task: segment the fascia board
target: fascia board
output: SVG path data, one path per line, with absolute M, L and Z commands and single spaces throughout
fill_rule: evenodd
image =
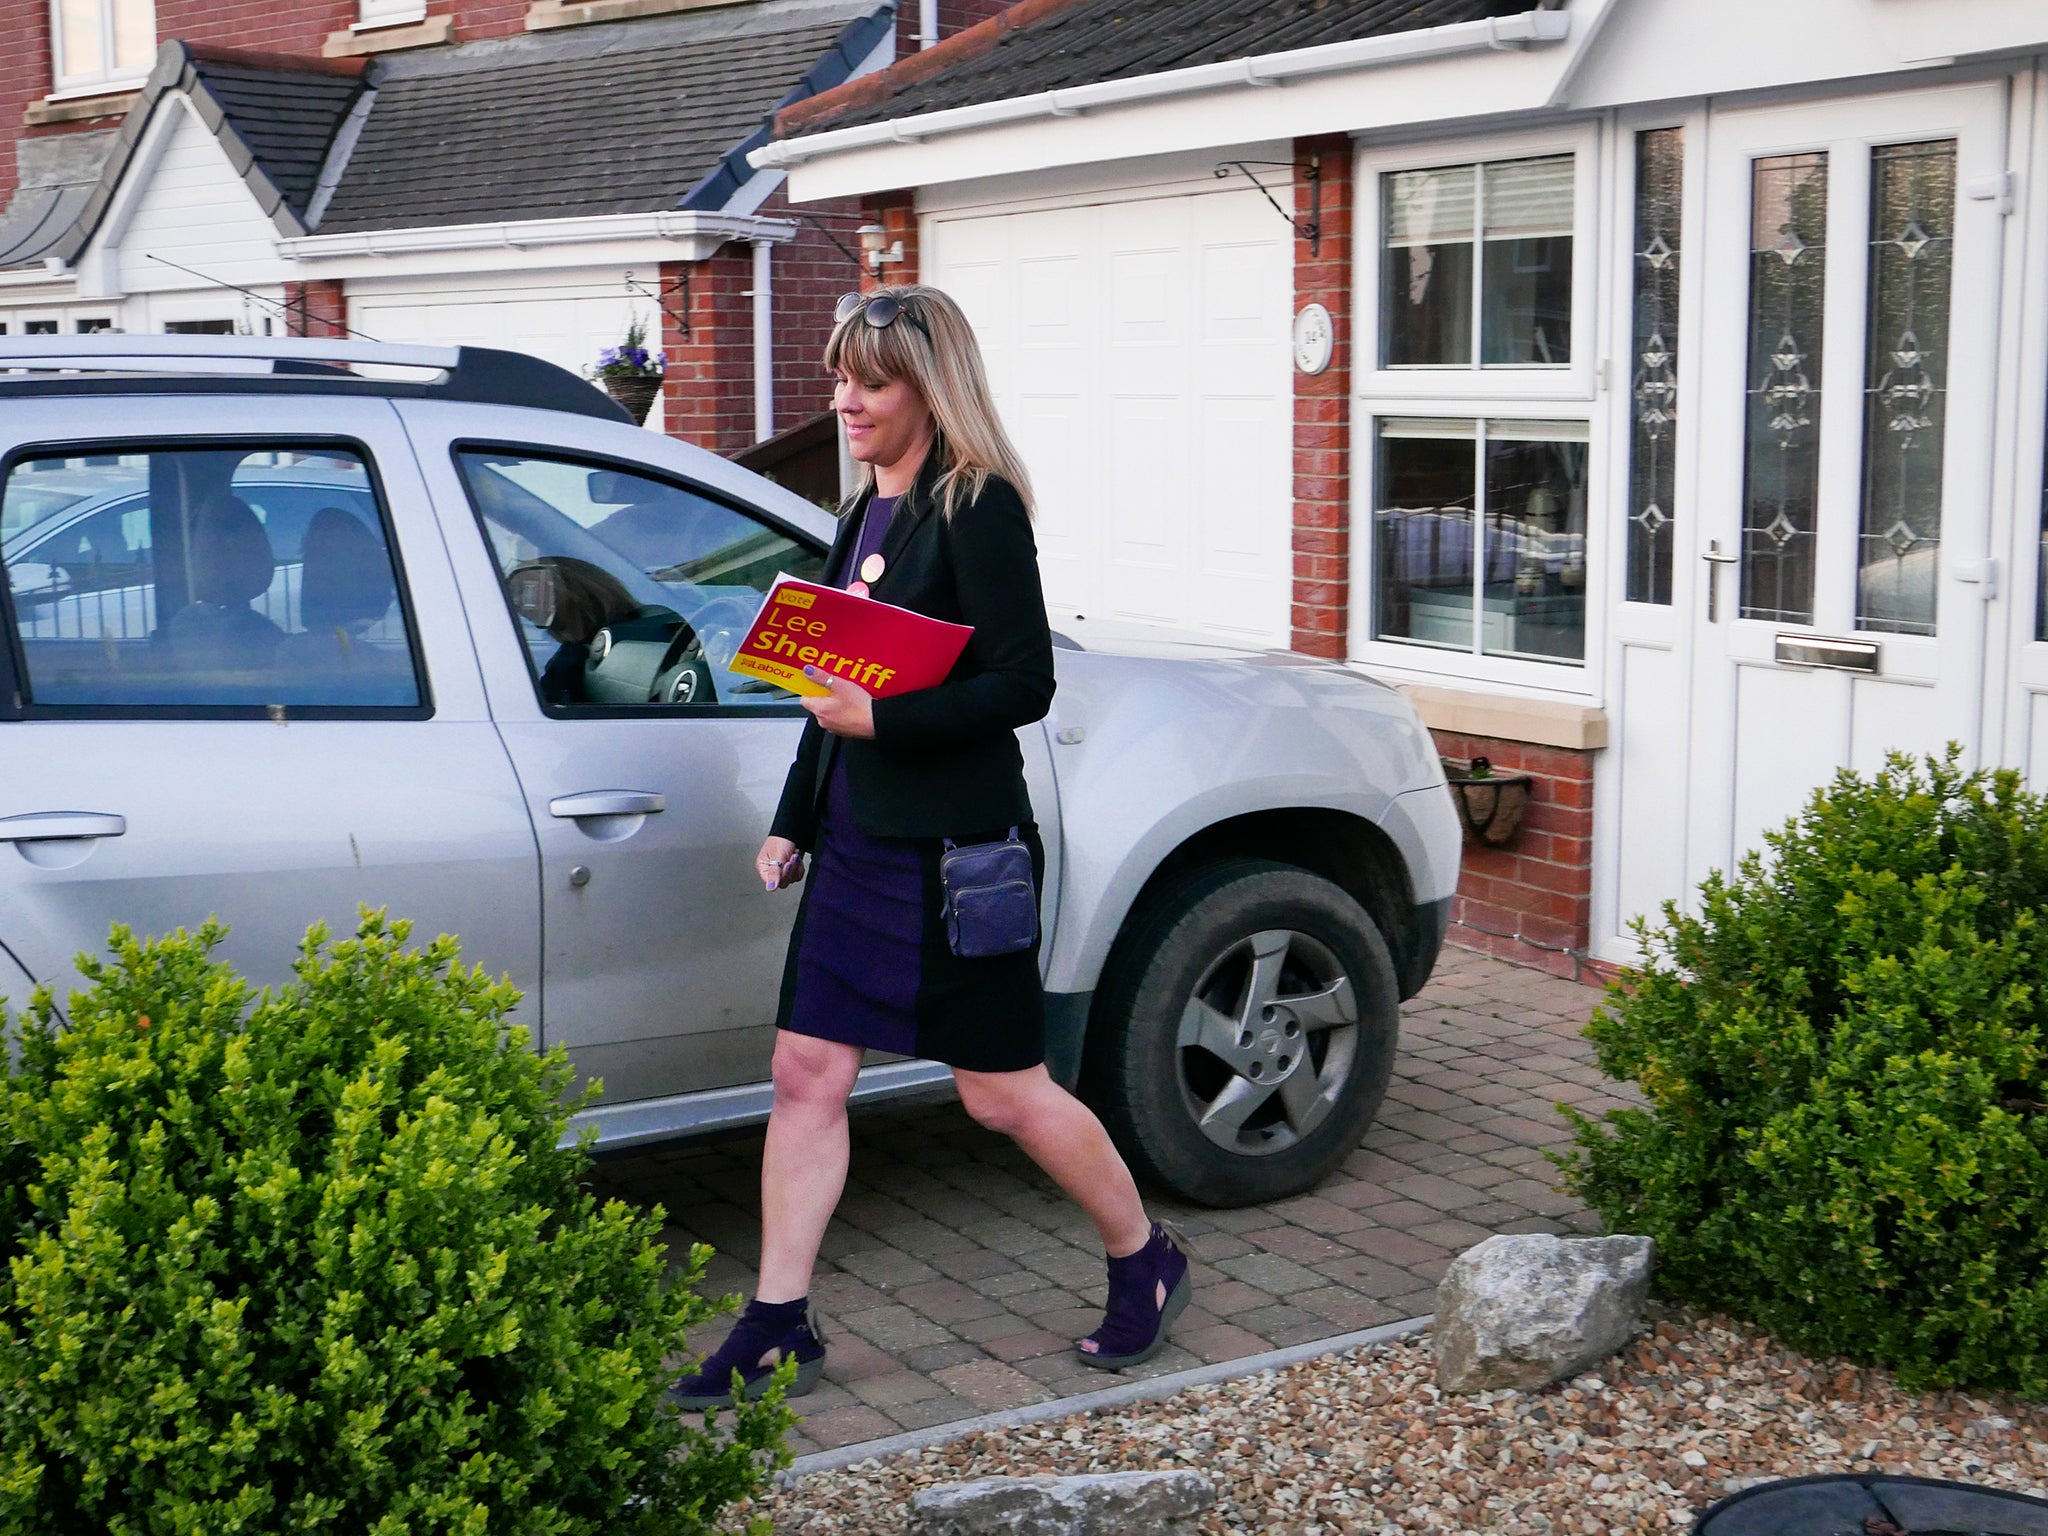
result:
M 0 271 L 0 290 L 48 290 L 48 294 L 33 293 L 28 297 L 10 298 L 9 303 L 24 304 L 39 302 L 68 302 L 68 297 L 75 296 L 77 285 L 75 271 L 70 268 L 56 274 L 41 268 L 25 268 L 20 270 Z
M 1548 110 L 1569 59 L 1564 49 L 1547 48 L 1439 56 L 1374 70 L 1368 91 L 1353 72 L 1319 74 L 1279 87 L 1174 95 L 1090 115 L 1041 116 L 927 139 L 854 148 L 790 166 L 790 200 L 799 202 L 1133 158 L 1158 156 L 1327 133 L 1354 133 Z
M 80 297 L 120 298 L 118 251 L 129 225 L 154 176 L 158 165 L 185 112 L 205 126 L 183 90 L 170 90 L 159 95 L 152 101 L 148 117 L 136 134 L 133 151 L 126 157 L 91 235 L 71 262 L 81 273 Z
M 799 228 L 792 220 L 665 210 L 651 213 L 418 228 L 309 236 L 277 242 L 280 256 L 318 269 L 322 277 L 363 277 L 527 269 L 705 259 L 733 241 L 788 242 Z

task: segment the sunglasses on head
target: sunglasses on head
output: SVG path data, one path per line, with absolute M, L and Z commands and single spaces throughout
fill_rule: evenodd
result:
M 883 292 L 870 295 L 855 292 L 843 295 L 837 302 L 834 314 L 836 323 L 843 323 L 859 313 L 871 329 L 885 329 L 900 318 L 906 319 L 930 341 L 930 332 L 922 320 L 902 301 L 890 294 Z

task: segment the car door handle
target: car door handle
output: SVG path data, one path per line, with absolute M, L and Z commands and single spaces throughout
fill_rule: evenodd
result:
M 661 793 L 635 790 L 599 790 L 556 797 L 549 802 L 549 811 L 554 817 L 577 819 L 588 817 L 656 814 L 665 810 L 665 798 Z
M 17 841 L 100 838 L 123 836 L 126 830 L 126 817 L 117 814 L 64 811 L 20 814 L 0 819 L 0 841 Z

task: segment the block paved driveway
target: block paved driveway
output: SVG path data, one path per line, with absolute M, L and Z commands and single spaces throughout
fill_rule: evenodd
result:
M 1196 1251 L 1196 1293 L 1168 1348 L 1133 1375 L 1160 1375 L 1418 1315 L 1432 1310 L 1434 1287 L 1450 1257 L 1493 1233 L 1597 1231 L 1593 1215 L 1555 1188 L 1556 1171 L 1542 1153 L 1568 1141 L 1555 1101 L 1597 1112 L 1621 1101 L 1578 1034 L 1598 997 L 1592 989 L 1461 950 L 1448 948 L 1429 987 L 1405 1007 L 1396 1073 L 1378 1121 L 1340 1171 L 1315 1192 L 1261 1207 L 1212 1212 L 1147 1195 L 1155 1212 L 1179 1223 Z M 1098 1322 L 1105 1292 L 1102 1253 L 1091 1225 L 1009 1141 L 981 1130 L 948 1098 L 856 1112 L 852 1172 L 812 1291 L 830 1342 L 826 1379 L 795 1407 L 805 1416 L 791 1442 L 799 1455 L 1107 1386 L 1121 1378 L 1078 1365 L 1069 1346 Z M 719 1250 L 709 1275 L 712 1291 L 749 1293 L 758 1249 L 759 1131 L 603 1160 L 599 1189 L 665 1208 L 672 1254 L 702 1240 Z M 708 1351 L 727 1323 L 690 1341 Z

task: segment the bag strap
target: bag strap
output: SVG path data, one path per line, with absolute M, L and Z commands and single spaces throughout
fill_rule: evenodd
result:
M 1016 843 L 1020 841 L 1018 837 L 1019 824 L 1013 824 L 1008 830 L 1004 843 Z M 956 851 L 957 845 L 951 837 L 943 837 L 942 842 L 943 850 L 948 853 Z

